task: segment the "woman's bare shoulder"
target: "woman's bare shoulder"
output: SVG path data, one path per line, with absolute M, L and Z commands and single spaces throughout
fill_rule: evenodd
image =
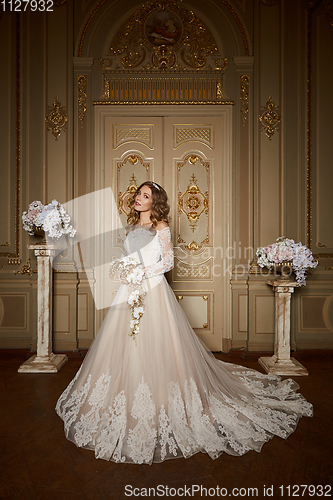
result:
M 164 221 L 159 221 L 156 226 L 155 229 L 158 231 L 160 231 L 168 227 L 168 224 Z

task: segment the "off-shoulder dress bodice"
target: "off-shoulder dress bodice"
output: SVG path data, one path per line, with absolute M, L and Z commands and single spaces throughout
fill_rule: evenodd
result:
M 138 258 L 143 268 L 146 278 L 151 278 L 161 276 L 173 268 L 174 256 L 170 228 L 168 227 L 158 231 L 151 226 L 147 225 L 133 225 L 126 227 L 126 238 L 124 243 L 126 255 L 130 255 Z

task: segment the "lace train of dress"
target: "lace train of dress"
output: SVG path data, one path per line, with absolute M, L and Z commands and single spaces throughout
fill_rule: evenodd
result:
M 173 267 L 173 254 L 169 227 L 157 232 L 150 227 L 130 227 L 125 243 L 126 254 L 139 254 L 145 274 L 145 310 L 140 322 L 140 331 L 135 342 L 128 334 L 131 317 L 127 299 L 127 285 L 121 284 L 115 299 L 106 316 L 101 328 L 76 375 L 57 402 L 56 411 L 63 420 L 66 437 L 80 447 L 94 450 L 96 458 L 128 463 L 149 464 L 167 459 L 181 457 L 187 458 L 198 452 L 206 452 L 214 460 L 224 452 L 233 455 L 242 455 L 250 450 L 260 451 L 263 444 L 275 435 L 286 438 L 295 430 L 300 416 L 312 416 L 312 406 L 297 390 L 299 386 L 291 379 L 283 380 L 277 376 L 261 374 L 260 372 L 218 360 L 196 336 L 163 273 Z

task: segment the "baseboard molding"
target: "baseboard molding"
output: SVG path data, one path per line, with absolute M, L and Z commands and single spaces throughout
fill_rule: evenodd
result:
M 305 341 L 307 340 L 301 341 L 297 341 L 297 347 L 296 351 L 299 350 L 332 350 L 333 348 L 333 339 L 330 341 L 326 340 L 320 341 Z
M 53 351 L 60 352 L 72 351 L 76 351 L 78 349 L 77 342 L 53 342 Z
M 81 349 L 89 349 L 90 345 L 91 345 L 93 340 L 79 340 L 78 343 L 78 348 Z
M 247 341 L 243 340 L 232 340 L 231 343 L 231 350 L 247 350 Z
M 272 341 L 272 343 L 262 342 L 248 342 L 247 349 L 248 351 L 255 352 L 270 352 L 273 354 L 274 349 L 274 345 Z
M 227 339 L 223 338 L 222 341 L 222 352 L 228 353 L 230 351 L 231 347 L 231 339 Z
M 29 338 L 14 338 L 16 339 L 8 338 L 1 338 L 0 341 L 0 349 L 29 349 L 30 351 L 31 345 L 31 339 Z

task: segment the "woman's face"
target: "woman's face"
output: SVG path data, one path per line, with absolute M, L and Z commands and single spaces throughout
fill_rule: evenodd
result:
M 145 212 L 151 210 L 153 204 L 152 195 L 151 189 L 147 186 L 145 185 L 141 187 L 141 188 L 137 193 L 135 197 L 135 210 L 139 211 L 140 212 Z

